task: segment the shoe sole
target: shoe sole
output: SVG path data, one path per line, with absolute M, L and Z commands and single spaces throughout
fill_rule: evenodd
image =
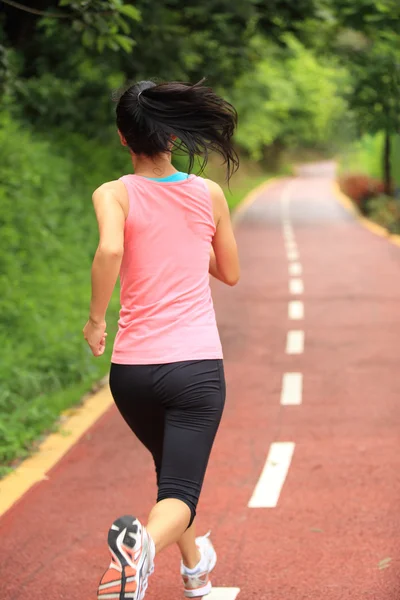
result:
M 203 588 L 199 588 L 196 590 L 185 591 L 184 594 L 186 598 L 198 598 L 203 597 L 211 593 L 212 589 L 212 585 L 210 581 Z
M 108 533 L 108 546 L 113 557 L 120 569 L 120 580 L 111 581 L 104 584 L 102 582 L 110 569 L 107 569 L 103 576 L 98 589 L 98 600 L 141 600 L 144 596 L 144 590 L 142 590 L 142 571 L 145 555 L 144 551 L 140 557 L 138 564 L 134 564 L 134 553 L 137 542 L 137 536 L 141 534 L 142 527 L 139 521 L 133 516 L 128 515 L 115 520 Z M 113 573 L 118 571 L 111 569 Z M 120 586 L 119 590 L 115 589 Z

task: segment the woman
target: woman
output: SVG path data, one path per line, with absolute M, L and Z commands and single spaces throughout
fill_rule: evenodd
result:
M 178 543 L 182 556 L 181 570 L 186 598 L 202 596 L 212 591 L 209 574 L 216 564 L 216 554 L 208 536 L 196 537 L 194 519 L 205 472 L 225 402 L 225 386 L 221 348 L 209 285 L 209 274 L 229 285 L 235 285 L 239 277 L 239 261 L 227 203 L 220 187 L 212 181 L 177 171 L 170 162 L 173 147 L 187 150 L 191 171 L 196 156 L 203 156 L 205 165 L 209 151 L 217 151 L 224 159 L 229 177 L 239 164 L 231 143 L 238 116 L 232 106 L 200 83 L 193 86 L 180 83 L 156 84 L 144 81 L 132 86 L 121 96 L 116 109 L 118 130 L 122 144 L 130 149 L 135 174 L 104 184 L 94 192 L 93 199 L 101 239 L 92 266 L 92 295 L 89 319 L 83 331 L 94 355 L 102 356 L 106 341 L 106 311 L 119 273 L 121 284 L 121 307 L 118 332 L 114 344 L 110 377 L 110 387 L 116 404 L 127 424 L 153 455 L 157 474 L 158 498 L 145 527 L 135 517 L 125 516 L 116 520 L 109 530 L 108 542 L 112 560 L 100 583 L 97 597 L 140 600 L 144 597 L 156 554 L 173 543 Z

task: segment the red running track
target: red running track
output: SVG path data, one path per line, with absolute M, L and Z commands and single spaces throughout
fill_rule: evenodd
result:
M 398 368 L 400 321 L 400 249 L 366 230 L 346 212 L 333 196 L 329 171 L 316 168 L 294 179 L 278 182 L 260 195 L 241 220 L 237 230 L 243 273 L 241 283 L 234 290 L 215 284 L 214 297 L 224 346 L 228 394 L 227 407 L 212 457 L 198 512 L 198 531 L 211 530 L 220 557 L 213 580 L 214 586 L 240 587 L 239 600 L 326 600 L 398 600 L 400 592 L 400 464 L 399 441 L 400 419 L 400 379 Z M 144 519 L 156 494 L 151 460 L 113 408 L 105 414 L 49 473 L 49 478 L 32 488 L 0 521 L 0 600 L 95 599 L 98 580 L 108 562 L 106 535 L 109 525 L 119 514 L 132 513 Z M 294 456 L 276 508 L 251 508 L 247 506 L 264 465 L 271 442 L 294 441 Z M 282 195 L 289 196 L 289 213 L 303 269 L 305 321 L 288 321 L 288 265 L 282 232 Z M 146 599 L 182 597 L 178 554 L 173 547 L 159 557 Z M 300 406 L 280 406 L 283 372 L 302 372 L 304 380 L 303 399 Z M 304 354 L 288 355 L 285 351 L 288 329 L 305 330 Z

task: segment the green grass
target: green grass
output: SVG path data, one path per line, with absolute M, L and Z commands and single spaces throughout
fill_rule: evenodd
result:
M 240 203 L 245 197 L 249 192 L 267 180 L 269 176 L 263 175 L 259 175 L 255 177 L 251 176 L 244 177 L 238 186 L 236 187 L 231 186 L 231 190 L 224 186 L 224 190 L 227 201 L 231 211 L 234 211 Z
M 113 178 L 128 166 L 126 153 L 117 153 L 119 146 L 109 141 L 109 146 L 75 136 L 44 139 L 23 127 L 3 113 L 0 117 L 0 284 L 2 292 L 0 296 L 0 464 L 1 468 L 26 455 L 37 436 L 50 429 L 62 409 L 80 400 L 80 395 L 62 395 L 71 385 L 87 391 L 95 380 L 104 375 L 108 368 L 107 359 L 94 360 L 83 338 L 82 329 L 88 315 L 90 295 L 90 268 L 98 237 L 97 227 L 91 200 L 92 191 L 105 180 Z M 118 299 L 116 294 L 110 306 L 109 320 L 116 323 L 118 311 Z
M 400 234 L 400 209 L 399 202 L 393 198 L 383 195 L 371 199 L 367 202 L 366 209 L 366 216 L 370 219 L 388 230 L 392 234 Z
M 28 405 L 24 403 L 12 413 L 3 413 L 0 425 L 2 430 L 2 452 L 4 463 L 0 467 L 0 478 L 11 472 L 20 461 L 32 453 L 46 435 L 59 429 L 61 424 L 59 418 L 62 413 L 73 406 L 78 405 L 81 400 L 108 371 L 108 360 L 103 357 L 92 374 L 79 383 L 72 384 L 58 391 L 33 398 Z

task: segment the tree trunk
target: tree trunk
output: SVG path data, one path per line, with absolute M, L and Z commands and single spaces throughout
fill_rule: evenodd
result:
M 384 183 L 384 190 L 386 195 L 392 195 L 392 189 L 391 166 L 391 139 L 390 134 L 387 130 L 385 133 L 384 148 L 383 161 Z

